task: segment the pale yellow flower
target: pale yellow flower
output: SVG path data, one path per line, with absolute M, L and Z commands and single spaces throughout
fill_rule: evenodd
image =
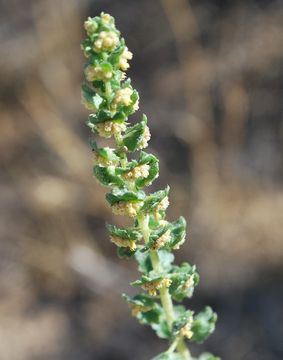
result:
M 101 32 L 100 32 L 98 37 L 95 41 L 93 47 L 94 51 L 98 52 L 105 51 L 112 51 L 119 43 L 119 38 L 117 34 L 113 31 L 107 31 L 109 32 L 103 31 Z
M 130 66 L 128 62 L 129 59 L 130 61 L 133 57 L 133 56 L 132 52 L 129 51 L 127 47 L 126 46 L 122 54 L 121 55 L 119 62 L 119 67 L 122 71 L 126 71 L 129 67 Z
M 113 213 L 117 215 L 122 215 L 126 216 L 135 217 L 136 216 L 141 205 L 141 202 L 140 202 L 121 201 L 116 203 L 111 206 L 112 210 Z
M 97 131 L 100 136 L 105 138 L 109 138 L 114 135 L 118 135 L 125 131 L 126 129 L 126 125 L 123 123 L 119 123 L 111 121 L 105 121 L 107 122 L 100 123 L 95 125 Z
M 124 175 L 124 178 L 129 181 L 133 181 L 141 177 L 146 178 L 149 176 L 149 172 L 150 166 L 146 164 L 141 165 L 137 166 L 128 172 Z

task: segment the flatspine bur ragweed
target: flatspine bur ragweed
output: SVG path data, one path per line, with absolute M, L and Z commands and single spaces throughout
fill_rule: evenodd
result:
M 165 220 L 167 209 L 169 205 L 169 187 L 147 195 L 143 189 L 151 184 L 159 175 L 159 160 L 153 155 L 144 151 L 151 137 L 145 114 L 137 124 L 128 124 L 128 117 L 139 109 L 139 94 L 133 87 L 125 72 L 129 67 L 129 61 L 133 57 L 116 27 L 114 19 L 109 14 L 101 13 L 101 15 L 93 18 L 88 18 L 84 25 L 87 35 L 81 46 L 87 61 L 84 68 L 85 81 L 82 87 L 82 102 L 91 113 L 88 118 L 87 124 L 91 131 L 104 138 L 114 138 L 115 147 L 99 147 L 93 140 L 92 144 L 94 155 L 94 175 L 101 184 L 109 188 L 106 198 L 114 214 L 126 216 L 134 219 L 131 228 L 121 228 L 108 224 L 111 242 L 117 246 L 118 255 L 123 258 L 135 258 L 138 263 L 138 269 L 142 273 L 141 277 L 130 285 L 140 288 L 141 292 L 133 297 L 122 295 L 140 323 L 149 325 L 160 337 L 169 340 L 169 346 L 167 350 L 153 359 L 156 360 L 183 360 L 187 359 L 210 360 L 220 359 L 206 352 L 195 359 L 190 353 L 186 342 L 203 342 L 214 330 L 217 315 L 208 307 L 197 314 L 181 305 L 175 304 L 191 296 L 200 279 L 195 267 L 183 262 L 180 266 L 173 264 L 174 256 L 172 252 L 182 246 L 186 236 L 186 220 L 182 217 L 172 222 Z M 137 160 L 130 159 L 133 152 L 138 152 Z

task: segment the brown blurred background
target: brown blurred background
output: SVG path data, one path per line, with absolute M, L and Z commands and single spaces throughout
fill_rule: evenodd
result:
M 131 292 L 128 282 L 138 277 L 135 262 L 117 259 L 114 245 L 110 244 L 104 225 L 105 221 L 122 224 L 123 219 L 113 218 L 104 200 L 104 192 L 91 175 L 92 160 L 88 143 L 90 135 L 84 124 L 87 114 L 79 102 L 83 59 L 79 45 L 84 36 L 82 24 L 86 17 L 98 15 L 102 10 L 113 14 L 134 56 L 130 72 L 135 87 L 140 91 L 142 111 L 149 115 L 152 137 L 149 150 L 160 156 L 162 173 L 152 189 L 171 184 L 169 219 L 184 215 L 189 221 L 189 239 L 176 255 L 178 261 L 187 260 L 196 264 L 201 275 L 201 282 L 193 298 L 186 303 L 197 310 L 210 303 L 219 315 L 217 331 L 203 346 L 191 348 L 195 354 L 205 349 L 220 355 L 225 360 L 283 360 L 283 244 L 282 237 L 283 215 L 282 105 L 283 91 L 283 1 L 259 0 L 91 0 L 2 0 L 0 14 L 1 137 L 0 230 L 0 360 L 148 360 L 166 347 L 166 343 L 157 339 L 150 329 L 138 325 L 120 296 L 120 292 Z

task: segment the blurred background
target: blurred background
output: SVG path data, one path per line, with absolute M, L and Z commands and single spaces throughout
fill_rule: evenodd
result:
M 112 215 L 104 200 L 105 191 L 92 177 L 92 160 L 89 145 L 90 134 L 84 123 L 88 114 L 80 103 L 83 57 L 78 43 L 84 38 L 83 21 L 104 11 L 113 15 L 134 56 L 129 74 L 141 97 L 141 110 L 133 119 L 138 119 L 144 111 L 149 117 L 152 136 L 149 150 L 161 159 L 161 174 L 151 191 L 171 184 L 169 220 L 184 215 L 189 221 L 188 241 L 176 254 L 177 260 L 196 264 L 201 275 L 201 282 L 193 298 L 186 303 L 198 311 L 206 304 L 211 304 L 219 316 L 216 333 L 203 345 L 191 348 L 194 354 L 207 350 L 219 355 L 225 360 L 283 360 L 283 246 L 282 235 L 283 213 L 283 124 L 282 120 L 283 76 L 283 3 L 279 0 L 102 0 L 2 0 L 0 12 L 0 68 L 1 84 L 0 157 L 1 161 L 0 194 L 0 360 L 147 360 L 166 348 L 166 343 L 156 338 L 151 330 L 136 323 L 119 293 L 131 291 L 128 282 L 138 277 L 135 262 L 118 259 L 104 227 L 105 221 L 122 225 L 124 220 Z

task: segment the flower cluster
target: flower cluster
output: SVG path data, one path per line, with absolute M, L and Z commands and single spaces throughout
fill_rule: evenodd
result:
M 82 101 L 86 108 L 91 112 L 88 117 L 87 124 L 91 131 L 103 138 L 113 138 L 114 147 L 99 147 L 95 141 L 91 142 L 94 155 L 94 174 L 99 183 L 109 188 L 106 198 L 114 214 L 131 217 L 134 223 L 128 228 L 119 228 L 114 225 L 107 224 L 111 242 L 117 246 L 118 256 L 125 258 L 135 258 L 142 276 L 130 284 L 143 290 L 134 297 L 123 295 L 132 311 L 139 321 L 152 327 L 159 337 L 168 339 L 171 345 L 168 350 L 153 359 L 158 360 L 178 360 L 193 359 L 184 341 L 203 342 L 214 331 L 216 315 L 209 307 L 197 314 L 176 303 L 191 297 L 199 279 L 195 266 L 185 263 L 178 266 L 173 264 L 174 256 L 172 252 L 177 249 L 184 243 L 186 236 L 186 222 L 183 217 L 171 222 L 166 219 L 166 211 L 169 205 L 169 187 L 149 194 L 144 191 L 145 187 L 151 185 L 159 174 L 159 162 L 155 155 L 142 151 L 147 147 L 151 136 L 145 114 L 136 124 L 128 124 L 128 118 L 139 108 L 139 96 L 125 73 L 133 56 L 116 28 L 114 19 L 108 14 L 103 13 L 98 17 L 88 18 L 84 25 L 87 35 L 81 46 L 87 61 L 84 68 L 85 81 L 82 87 Z M 206 353 L 198 357 L 199 360 L 215 360 L 220 359 L 210 354 Z M 129 156 L 134 152 L 138 152 L 138 156 Z

